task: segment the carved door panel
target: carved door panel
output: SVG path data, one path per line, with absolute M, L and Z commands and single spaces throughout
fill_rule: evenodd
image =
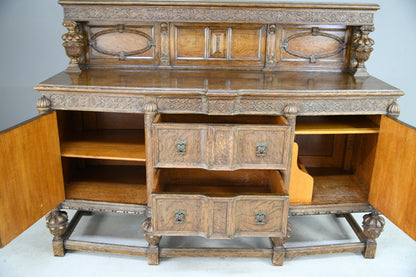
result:
M 15 128 L 6 130 L 0 133 L 0 245 L 3 247 L 65 199 L 58 132 L 57 125 L 56 112 L 37 117 Z
M 416 129 L 394 120 L 387 117 L 383 116 L 381 122 L 375 161 L 370 190 L 369 201 L 371 204 L 411 237 L 416 240 L 416 138 Z

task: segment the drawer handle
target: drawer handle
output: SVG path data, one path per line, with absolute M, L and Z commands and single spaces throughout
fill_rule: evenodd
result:
M 183 224 L 185 220 L 186 212 L 186 211 L 182 209 L 178 209 L 174 211 L 175 219 L 175 223 L 178 224 Z
M 178 140 L 175 142 L 176 148 L 177 146 L 176 152 L 177 150 L 177 154 L 181 155 L 185 155 L 186 154 L 186 150 L 187 142 L 186 140 Z
M 262 157 L 266 156 L 267 143 L 263 142 L 258 142 L 260 143 L 256 143 L 255 148 L 256 146 L 256 154 L 258 157 Z
M 259 210 L 254 213 L 254 216 L 256 216 L 256 224 L 259 225 L 264 225 L 265 223 L 266 212 Z

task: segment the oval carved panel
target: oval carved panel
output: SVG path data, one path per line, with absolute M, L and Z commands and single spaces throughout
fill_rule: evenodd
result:
M 308 59 L 312 62 L 315 62 L 319 59 L 334 56 L 338 54 L 345 49 L 345 44 L 342 38 L 332 34 L 319 31 L 319 28 L 315 27 L 311 29 L 311 32 L 306 32 L 298 33 L 291 35 L 284 40 L 282 44 L 282 48 L 291 55 L 302 58 Z M 303 47 L 308 44 L 307 48 Z
M 90 42 L 90 46 L 98 52 L 104 54 L 114 56 L 118 56 L 120 60 L 124 60 L 126 56 L 131 56 L 143 53 L 155 46 L 155 43 L 152 37 L 146 33 L 135 29 L 124 28 L 124 25 L 120 25 L 116 28 L 113 28 L 100 31 L 91 36 Z

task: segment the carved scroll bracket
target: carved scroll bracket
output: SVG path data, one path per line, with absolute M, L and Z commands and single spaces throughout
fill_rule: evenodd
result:
M 353 33 L 352 48 L 352 55 L 351 66 L 354 72 L 354 76 L 368 76 L 368 73 L 365 67 L 364 63 L 369 59 L 370 55 L 373 50 L 373 45 L 375 44 L 373 39 L 369 38 L 369 34 L 375 30 L 374 26 L 371 25 L 367 26 L 363 26 L 359 28 L 355 28 Z
M 70 62 L 66 71 L 73 72 L 81 72 L 80 66 L 84 61 L 84 52 L 85 44 L 84 37 L 81 32 L 81 29 L 79 23 L 70 21 L 64 21 L 62 25 L 69 31 L 61 36 L 64 42 L 63 45 L 65 49 L 67 55 L 70 59 Z

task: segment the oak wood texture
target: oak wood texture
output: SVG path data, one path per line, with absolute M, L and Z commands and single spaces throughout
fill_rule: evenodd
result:
M 302 164 L 298 164 L 298 147 L 297 143 L 293 143 L 293 149 L 291 163 L 292 163 L 290 175 L 290 183 L 289 190 L 290 202 L 291 204 L 298 203 L 310 203 L 312 199 L 313 190 L 314 178 L 308 174 L 305 168 Z
M 146 204 L 147 198 L 145 172 L 145 168 L 141 166 L 87 166 L 86 168 L 78 169 L 74 172 L 65 186 L 65 190 L 66 198 L 71 199 L 91 200 L 98 201 L 137 204 Z
M 215 96 L 233 96 L 233 94 L 258 96 L 306 97 L 323 96 L 327 97 L 358 96 L 401 96 L 404 92 L 374 77 L 358 78 L 346 73 L 324 72 L 273 72 L 218 70 L 213 71 L 205 70 L 146 70 L 134 71 L 89 69 L 80 73 L 61 72 L 36 85 L 35 89 L 42 92 L 50 91 L 81 92 L 96 92 L 98 88 L 101 93 L 145 94 L 160 95 L 181 95 L 186 94 L 186 96 L 206 95 L 212 92 L 221 92 L 234 93 L 230 95 L 223 93 Z
M 414 208 L 414 204 L 416 200 L 416 180 L 415 176 L 416 168 L 416 130 L 412 127 L 408 126 L 390 118 L 383 116 L 381 120 L 380 129 L 370 190 L 369 202 L 412 238 L 416 240 L 416 212 Z
M 240 116 L 231 117 L 195 115 L 179 116 L 180 119 L 170 116 L 157 116 L 153 124 L 153 131 L 154 163 L 155 167 L 177 167 L 202 168 L 220 170 L 229 170 L 249 168 L 264 169 L 287 169 L 288 153 L 287 149 L 289 144 L 290 128 L 282 117 Z M 286 124 L 282 125 L 266 124 L 266 123 Z
M 105 130 L 107 131 L 88 131 L 77 135 L 73 135 L 71 139 L 66 139 L 61 144 L 61 152 L 63 157 L 84 158 L 101 159 L 120 160 L 146 162 L 146 158 L 144 138 L 144 131 L 117 130 L 115 131 Z
M 278 171 L 264 170 L 242 170 L 229 172 L 221 171 L 217 172 L 197 169 L 161 169 L 156 181 L 163 183 L 154 186 L 159 189 L 152 196 L 152 210 L 153 230 L 159 235 L 197 235 L 212 238 L 231 238 L 237 236 L 284 236 L 286 232 L 286 217 L 288 206 L 288 198 L 285 185 Z M 258 211 L 265 213 L 265 220 L 261 223 L 256 223 L 256 215 Z M 184 212 L 184 220 L 178 223 L 175 213 L 180 211 Z
M 4 246 L 65 199 L 58 135 L 56 114 L 52 113 L 32 120 L 15 128 L 5 131 L 0 134 L 0 224 L 0 245 Z

